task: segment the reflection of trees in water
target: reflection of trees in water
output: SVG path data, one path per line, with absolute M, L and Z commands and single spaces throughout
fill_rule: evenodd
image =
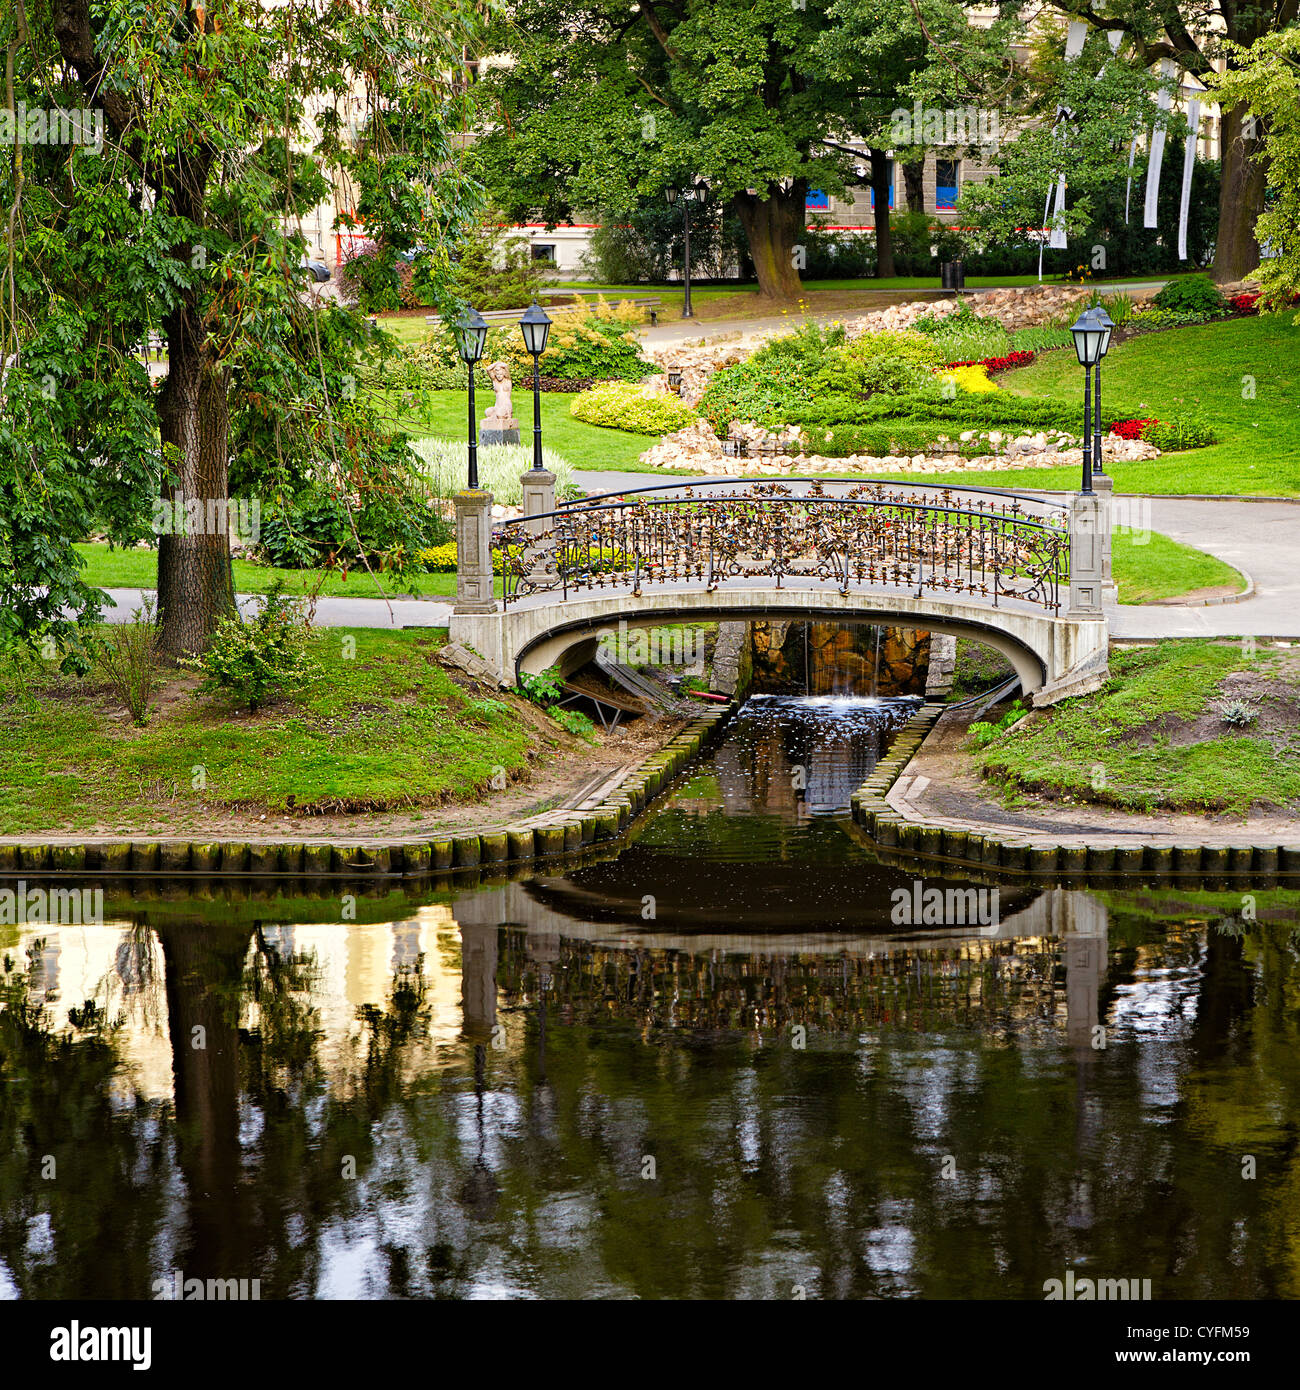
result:
M 319 981 L 309 960 L 262 949 L 255 928 L 193 929 L 160 928 L 177 1071 L 176 1107 L 108 1100 L 119 1057 L 109 1021 L 75 1035 L 30 1001 L 22 970 L 8 972 L 0 1025 L 0 1255 L 23 1295 L 147 1294 L 154 1253 L 197 1276 L 260 1277 L 265 1298 L 328 1289 L 337 1269 L 364 1264 L 373 1294 L 432 1296 L 479 1291 L 662 1296 L 788 1294 L 796 1282 L 815 1295 L 1041 1296 L 1041 1281 L 1078 1265 L 1105 1277 L 1151 1277 L 1158 1295 L 1296 1296 L 1300 1291 L 1296 1161 L 1279 1121 L 1300 1105 L 1300 958 L 1286 937 L 1258 928 L 1235 938 L 1195 926 L 1117 928 L 1097 1007 L 1113 1030 L 1105 1055 L 1069 1043 L 1062 1028 L 1069 963 L 1060 943 L 982 941 L 861 959 L 621 952 L 507 929 L 472 958 L 489 973 L 472 1036 L 433 1063 L 422 975 L 410 964 L 398 970 L 387 1006 L 362 1012 L 352 1049 L 324 1063 L 318 1045 Z M 834 1034 L 836 1044 L 796 1051 L 783 1034 L 794 1021 Z M 209 1022 L 207 1056 L 183 1059 L 189 1025 Z M 54 1259 L 32 1253 L 32 1222 L 47 1216 Z M 39 1157 L 59 1153 L 59 1182 L 41 1184 Z M 1258 1155 L 1259 1180 L 1240 1181 L 1240 1154 Z

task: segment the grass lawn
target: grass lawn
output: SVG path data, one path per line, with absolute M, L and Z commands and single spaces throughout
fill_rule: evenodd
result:
M 1179 493 L 1300 495 L 1300 330 L 1289 314 L 1242 318 L 1142 336 L 1111 348 L 1103 372 L 1103 404 L 1121 405 L 1138 417 L 1197 416 L 1211 423 L 1221 442 L 1206 448 L 1165 455 L 1154 461 L 1108 465 L 1117 492 L 1159 494 Z M 1002 387 L 1021 395 L 1077 403 L 1082 413 L 1082 372 L 1072 352 L 1043 353 L 1032 365 L 1000 375 Z M 952 480 L 996 486 L 1077 490 L 1082 466 L 1074 461 L 1069 467 L 992 475 L 959 473 L 944 476 Z
M 1112 539 L 1112 570 L 1121 603 L 1138 604 L 1185 596 L 1203 590 L 1226 587 L 1238 594 L 1245 586 L 1245 578 L 1231 566 L 1211 555 L 1153 532 L 1147 535 L 1145 545 L 1132 533 L 1118 533 Z
M 1254 803 L 1285 807 L 1300 802 L 1300 688 L 1300 652 L 1265 648 L 1253 656 L 1244 655 L 1240 642 L 1172 641 L 1113 653 L 1108 684 L 1096 694 L 1063 702 L 1014 733 L 1003 734 L 975 757 L 1004 788 L 1137 809 L 1228 810 L 1243 813 Z M 1241 730 L 1223 723 L 1216 708 L 1227 696 L 1259 700 L 1257 722 Z
M 506 700 L 471 700 L 433 658 L 443 638 L 428 631 L 390 632 L 367 629 L 331 629 L 313 639 L 317 672 L 276 704 L 253 715 L 190 694 L 197 677 L 168 673 L 151 723 L 136 729 L 102 681 L 64 677 L 45 665 L 21 681 L 7 674 L 0 696 L 0 834 L 99 827 L 105 834 L 155 824 L 177 835 L 216 813 L 263 808 L 329 811 L 405 810 L 478 797 L 499 765 L 509 774 L 523 770 L 540 735 Z M 192 789 L 196 765 L 206 770 L 206 789 Z M 343 636 L 355 637 L 355 657 L 345 660 Z
M 675 471 L 657 469 L 640 462 L 640 454 L 655 444 L 656 438 L 586 424 L 570 415 L 570 406 L 575 394 L 550 392 L 541 394 L 543 442 L 547 447 L 557 450 L 576 469 L 658 473 Z M 468 435 L 466 393 L 452 390 L 423 392 L 424 405 L 401 413 L 394 404 L 393 424 L 413 437 L 439 436 L 463 441 Z M 531 443 L 531 391 L 525 396 L 516 388 L 515 407 L 521 426 L 521 441 Z M 488 392 L 484 409 L 492 400 Z
M 423 574 L 400 580 L 381 575 L 383 590 L 369 572 L 361 568 L 344 574 L 332 571 L 280 569 L 235 559 L 233 564 L 236 593 L 247 594 L 265 593 L 276 578 L 284 579 L 287 593 L 308 594 L 320 581 L 320 596 L 363 598 L 391 598 L 413 593 L 420 597 L 455 597 L 457 577 L 451 573 Z M 81 578 L 93 587 L 157 589 L 157 551 L 150 549 L 112 549 L 105 543 L 84 543 L 74 547 L 87 560 Z

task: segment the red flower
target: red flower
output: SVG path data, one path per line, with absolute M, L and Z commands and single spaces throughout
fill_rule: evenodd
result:
M 1156 419 L 1146 419 L 1140 420 L 1115 421 L 1110 428 L 1110 433 L 1126 440 L 1135 440 L 1140 439 L 1145 428 L 1150 425 L 1158 423 Z
M 1004 356 L 987 358 L 974 361 L 951 362 L 946 365 L 950 369 L 960 367 L 980 365 L 992 371 L 1003 370 L 1026 365 L 1033 361 L 1035 354 L 1029 350 L 1017 350 Z
M 1258 301 L 1260 297 L 1259 293 L 1246 292 L 1232 296 L 1229 300 L 1230 308 L 1239 313 L 1247 313 L 1257 309 Z

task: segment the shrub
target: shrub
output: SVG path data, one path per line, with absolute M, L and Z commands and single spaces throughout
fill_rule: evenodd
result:
M 425 570 L 431 573 L 456 573 L 458 554 L 455 541 L 449 541 L 437 546 L 430 547 L 419 552 L 417 558 Z M 503 573 L 502 554 L 499 549 L 493 549 L 493 567 L 495 574 Z
M 157 631 L 154 596 L 145 594 L 140 608 L 133 610 L 131 623 L 109 625 L 95 654 L 97 668 L 128 712 L 135 726 L 144 726 L 148 721 L 157 684 L 157 671 L 155 663 Z
M 1259 292 L 1243 292 L 1229 298 L 1228 303 L 1234 312 L 1243 314 L 1258 313 L 1258 306 L 1260 298 Z
M 1153 302 L 1157 308 L 1187 314 L 1207 314 L 1222 311 L 1226 305 L 1219 289 L 1207 276 L 1197 275 L 1188 278 L 1169 281 L 1155 296 Z
M 1255 722 L 1258 716 L 1258 709 L 1254 702 L 1241 698 L 1232 698 L 1221 703 L 1218 707 L 1221 720 L 1224 724 L 1234 727 L 1246 727 Z
M 642 312 L 629 301 L 611 303 L 599 298 L 594 309 L 583 307 L 567 310 L 551 311 L 552 324 L 546 350 L 540 358 L 541 371 L 560 380 L 611 380 L 638 381 L 657 369 L 641 356 L 639 339 L 635 331 L 642 319 Z M 532 361 L 524 347 L 521 334 L 516 330 L 505 356 L 531 373 Z
M 493 214 L 483 221 L 476 234 L 464 242 L 453 272 L 453 284 L 461 296 L 478 310 L 525 308 L 539 294 L 547 278 L 541 266 L 532 262 L 529 238 L 513 232 L 500 214 Z
M 804 277 L 809 280 L 830 279 L 857 279 L 875 275 L 877 261 L 873 237 L 862 233 L 809 228 L 801 240 L 805 250 Z
M 578 710 L 553 705 L 547 708 L 547 713 L 569 733 L 582 738 L 589 742 L 594 741 L 595 725 L 590 718 Z
M 842 327 L 822 328 L 815 324 L 806 324 L 794 333 L 771 339 L 744 362 L 714 372 L 697 406 L 717 434 L 724 437 L 732 420 L 753 421 L 771 427 L 781 426 L 815 395 L 844 394 L 843 382 L 828 388 L 822 375 L 836 362 L 846 340 Z
M 307 650 L 311 635 L 310 624 L 303 603 L 285 598 L 283 580 L 276 579 L 263 597 L 257 615 L 245 622 L 237 613 L 221 619 L 205 652 L 195 657 L 181 658 L 180 664 L 203 673 L 204 678 L 195 694 L 226 694 L 254 711 L 288 682 L 305 678 L 313 668 Z
M 609 383 L 584 392 L 575 397 L 570 408 L 571 415 L 589 424 L 614 428 L 637 434 L 657 436 L 678 430 L 698 418 L 696 412 L 674 395 L 662 393 L 649 393 L 634 385 L 623 383 Z
M 913 324 L 913 328 L 943 345 L 947 361 L 974 361 L 1004 356 L 1012 346 L 1011 337 L 998 319 L 975 314 L 966 301 L 962 301 L 957 311 L 940 316 L 925 314 Z
M 518 685 L 525 697 L 534 703 L 546 707 L 553 705 L 563 692 L 563 683 L 558 665 L 554 665 L 539 674 L 521 673 L 518 678 Z
M 901 330 L 864 334 L 835 351 L 819 373 L 818 384 L 825 389 L 866 395 L 877 392 L 899 393 L 919 389 L 936 370 L 944 364 L 946 353 L 935 341 L 920 333 Z
M 417 552 L 451 538 L 451 525 L 431 506 L 427 495 L 413 472 L 404 476 L 394 475 L 385 483 L 370 485 L 362 496 L 345 499 L 340 489 L 317 482 L 291 498 L 277 498 L 264 513 L 255 558 L 282 568 L 351 567 L 364 563 L 395 574 L 414 565 Z
M 1185 311 L 1169 309 L 1145 308 L 1135 312 L 1129 323 L 1130 330 L 1135 333 L 1191 326 L 1218 321 L 1226 314 L 1228 310 L 1202 311 Z
M 420 475 L 434 497 L 443 500 L 449 499 L 467 486 L 467 448 L 465 443 L 438 437 L 427 437 L 410 441 Z M 480 446 L 477 454 L 480 487 L 492 494 L 494 501 L 506 506 L 522 506 L 521 474 L 532 467 L 533 451 L 531 441 L 527 444 Z M 543 466 L 555 475 L 557 489 L 573 485 L 573 470 L 567 459 L 549 449 L 543 448 Z
M 1142 439 L 1164 452 L 1171 452 L 1208 446 L 1217 442 L 1217 437 L 1211 427 L 1199 421 L 1177 418 L 1167 422 L 1155 421 L 1148 423 L 1142 432 Z

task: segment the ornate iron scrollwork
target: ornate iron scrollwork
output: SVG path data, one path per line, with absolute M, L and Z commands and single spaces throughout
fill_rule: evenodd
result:
M 1045 507 L 1039 516 L 1030 515 L 1022 499 L 968 494 L 903 492 L 872 482 L 831 494 L 815 479 L 800 492 L 784 480 L 719 488 L 676 485 L 566 506 L 547 516 L 509 522 L 496 529 L 492 543 L 501 556 L 506 605 L 532 596 L 624 587 L 638 594 L 647 586 L 698 582 L 710 591 L 729 582 L 771 578 L 779 588 L 792 579 L 833 583 L 841 590 L 887 586 L 932 593 L 1015 599 L 1059 612 L 1062 586 L 1068 584 L 1069 538 L 1062 513 Z

